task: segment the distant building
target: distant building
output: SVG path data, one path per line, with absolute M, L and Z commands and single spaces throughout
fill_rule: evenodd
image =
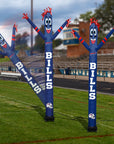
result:
M 80 57 L 81 55 L 85 55 L 89 53 L 84 46 L 80 43 L 78 39 L 73 37 L 73 34 L 71 34 L 71 29 L 72 29 L 76 30 L 85 41 L 89 44 L 89 23 L 81 22 L 80 21 L 78 25 L 76 24 L 70 24 L 68 28 L 63 30 L 63 44 L 67 46 L 67 57 Z
M 69 27 L 63 30 L 63 43 L 66 47 L 67 45 L 67 57 L 79 57 L 83 55 L 88 55 L 89 53 L 85 47 L 80 42 L 78 39 L 73 37 L 73 34 L 71 34 L 71 29 L 73 29 L 77 31 L 81 37 L 85 40 L 88 45 L 89 45 L 89 29 L 90 23 L 88 22 L 79 22 L 78 26 L 77 24 L 70 24 Z M 109 55 L 114 55 L 114 42 L 108 42 L 108 40 L 98 52 L 98 54 L 104 55 L 111 54 Z
M 54 48 L 53 52 L 54 56 L 64 56 L 62 55 L 66 56 L 67 48 L 67 46 L 62 44 Z
M 98 52 L 98 54 L 105 55 L 114 55 L 114 42 L 108 42 L 108 40 Z

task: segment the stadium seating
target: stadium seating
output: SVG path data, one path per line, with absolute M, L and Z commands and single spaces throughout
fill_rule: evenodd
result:
M 85 71 L 81 73 L 85 73 L 86 75 L 89 65 L 89 55 L 85 55 L 78 58 L 68 58 L 64 56 L 54 56 L 53 59 L 53 65 L 54 73 L 64 73 L 65 75 L 65 71 L 68 67 L 69 68 L 75 71 L 76 70 L 85 70 Z M 25 66 L 29 69 L 31 73 L 44 73 L 45 65 L 45 59 L 44 55 L 32 55 L 34 56 L 30 56 L 23 58 L 21 58 L 21 60 Z M 98 71 L 108 71 L 113 72 L 114 70 L 114 55 L 102 55 L 98 54 L 97 63 L 97 67 Z M 0 63 L 0 71 L 9 71 L 18 72 L 14 66 L 13 66 L 12 62 L 4 62 Z M 73 71 L 72 73 L 74 73 Z M 77 72 L 78 74 L 78 71 Z

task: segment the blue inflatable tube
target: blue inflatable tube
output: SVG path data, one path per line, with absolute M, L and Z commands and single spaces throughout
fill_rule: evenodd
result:
M 0 33 L 0 46 L 4 52 L 4 54 L 8 56 L 12 62 L 16 67 L 17 69 L 25 79 L 27 82 L 31 87 L 36 94 L 40 99 L 45 106 L 45 94 L 40 86 L 35 80 L 34 78 L 26 68 L 20 60 L 16 55 L 14 51 L 14 43 L 13 41 L 12 44 L 13 47 L 10 47 L 2 35 Z
M 66 25 L 67 27 L 70 22 L 70 19 L 66 20 L 62 26 L 53 34 L 52 31 L 52 11 L 51 11 L 52 9 L 48 7 L 47 10 L 46 8 L 42 14 L 42 20 L 44 20 L 44 35 L 36 25 L 30 20 L 27 14 L 23 14 L 23 19 L 26 19 L 31 25 L 35 30 L 42 38 L 43 40 L 44 38 L 45 44 L 45 101 L 46 111 L 45 120 L 48 121 L 52 121 L 54 120 L 53 107 L 54 109 L 53 102 L 53 52 L 52 43 L 53 41 L 56 37 L 62 30 Z
M 93 18 L 91 19 L 90 20 L 90 35 L 89 40 L 90 38 L 90 44 L 88 45 L 80 36 L 75 30 L 72 30 L 71 34 L 72 33 L 76 38 L 77 36 L 80 41 L 85 47 L 89 52 L 89 86 L 88 95 L 89 99 L 88 106 L 88 131 L 95 131 L 97 130 L 96 121 L 96 106 L 97 90 L 96 88 L 97 84 L 97 52 L 103 45 L 113 33 L 114 31 L 114 27 L 101 42 L 99 45 L 97 45 L 98 35 L 99 28 L 100 26 L 98 22 Z

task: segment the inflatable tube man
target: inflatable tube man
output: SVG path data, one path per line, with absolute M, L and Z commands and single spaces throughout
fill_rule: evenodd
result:
M 68 26 L 69 22 L 70 24 L 70 19 L 66 20 L 62 26 L 53 34 L 52 33 L 52 13 L 51 11 L 52 9 L 48 7 L 49 8 L 46 8 L 42 14 L 42 20 L 44 20 L 44 25 L 45 33 L 43 34 L 37 26 L 31 21 L 27 15 L 28 14 L 23 14 L 23 19 L 25 19 L 30 23 L 37 33 L 39 33 L 39 34 L 45 42 L 45 86 L 46 88 L 45 93 L 46 103 L 45 101 L 46 109 L 46 113 L 45 120 L 48 121 L 52 121 L 54 120 L 53 111 L 53 55 L 52 42 L 65 26 Z
M 25 79 L 31 87 L 36 94 L 40 99 L 45 106 L 45 95 L 42 89 L 35 80 L 34 77 L 32 77 L 28 70 L 26 68 L 20 60 L 16 55 L 14 50 L 15 46 L 15 32 L 17 29 L 16 25 L 14 23 L 12 37 L 12 42 L 11 47 L 10 47 L 2 35 L 0 33 L 0 46 L 4 52 L 0 52 L 2 54 L 8 56 L 13 63 L 21 74 Z
M 77 36 L 80 41 L 85 47 L 89 52 L 89 91 L 88 93 L 89 97 L 89 101 L 88 118 L 88 131 L 95 131 L 97 130 L 96 121 L 96 88 L 97 82 L 96 84 L 97 70 L 97 52 L 103 45 L 108 39 L 114 31 L 114 28 L 109 32 L 107 36 L 103 39 L 99 45 L 97 45 L 98 33 L 99 28 L 100 26 L 97 21 L 93 18 L 91 19 L 90 20 L 90 35 L 89 40 L 90 38 L 90 43 L 88 47 L 88 45 L 79 35 L 76 31 L 72 30 L 72 32 L 71 32 L 75 37 Z

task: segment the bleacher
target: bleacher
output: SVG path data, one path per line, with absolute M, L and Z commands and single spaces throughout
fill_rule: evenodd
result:
M 61 74 L 65 74 L 66 69 L 70 68 L 72 70 L 71 74 L 76 74 L 76 73 L 81 75 L 88 75 L 89 63 L 89 55 L 85 55 L 78 58 L 68 58 L 64 56 L 58 57 L 54 56 L 53 59 L 53 64 L 54 74 L 58 73 Z M 30 56 L 23 58 L 21 58 L 21 60 L 26 67 L 30 72 L 35 74 L 38 73 L 44 73 L 45 62 L 45 58 L 46 57 L 42 56 L 32 55 L 34 56 Z M 105 71 L 105 75 L 109 76 L 114 75 L 114 55 L 98 55 L 97 62 L 97 68 L 99 75 L 103 75 Z M 15 67 L 12 63 L 13 62 L 4 62 L 0 63 L 0 71 L 3 72 L 18 72 Z
M 69 68 L 67 67 L 78 69 L 88 69 L 89 61 L 89 56 L 85 55 L 87 56 L 76 58 L 59 57 L 54 57 L 53 59 L 54 69 L 61 68 Z M 98 70 L 108 70 L 113 71 L 114 69 L 114 55 L 98 55 L 97 62 L 97 66 Z M 31 68 L 34 67 L 32 68 L 44 67 L 45 61 L 44 63 L 45 59 L 44 56 L 29 56 L 27 57 L 21 59 L 21 60 L 23 63 L 27 68 Z M 8 61 L 10 62 L 4 62 L 0 63 L 0 71 L 16 71 L 15 68 L 15 67 L 12 63 L 12 62 Z
M 69 68 L 84 69 L 88 69 L 89 61 L 89 56 L 85 55 L 87 56 L 77 58 L 73 58 L 61 57 L 54 57 L 53 59 L 54 69 L 59 68 L 66 68 L 71 67 Z M 98 70 L 114 70 L 114 55 L 98 55 L 97 60 L 97 64 Z M 44 63 L 45 59 L 44 56 L 29 56 L 27 57 L 21 59 L 21 60 L 26 67 L 28 68 L 35 67 L 35 68 L 40 67 L 44 67 L 45 61 Z M 8 61 L 10 62 L 4 62 L 0 63 L 0 70 L 3 71 L 10 71 L 8 70 L 12 69 L 12 71 L 16 71 L 14 70 L 15 66 L 11 63 L 13 62 Z
M 81 69 L 88 69 L 89 63 L 89 56 L 90 55 L 79 58 L 70 58 L 64 57 L 66 58 L 59 57 L 54 59 L 54 68 L 66 68 L 70 67 L 72 70 L 72 68 Z M 114 68 L 114 55 L 98 55 L 97 60 L 97 69 L 100 70 L 109 70 L 111 71 L 112 70 L 113 72 Z

